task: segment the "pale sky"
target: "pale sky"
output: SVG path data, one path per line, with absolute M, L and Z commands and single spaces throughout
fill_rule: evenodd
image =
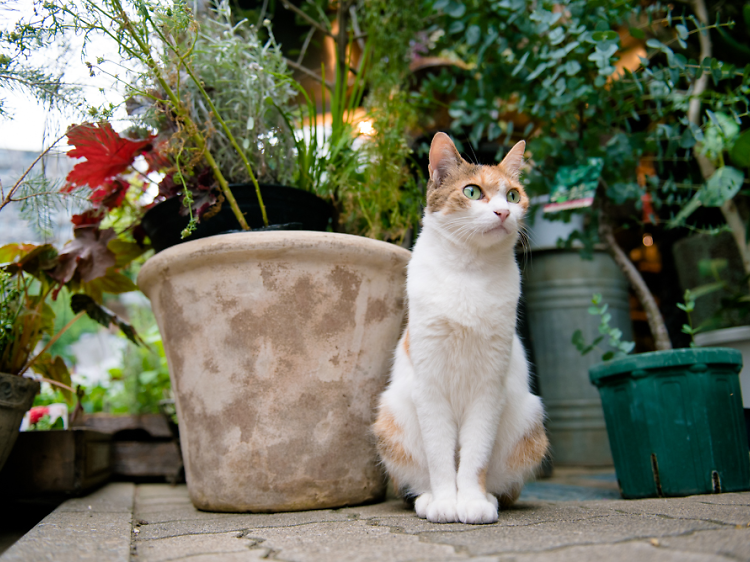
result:
M 49 112 L 32 98 L 27 92 L 10 92 L 0 89 L 0 95 L 5 101 L 6 110 L 11 114 L 12 118 L 0 118 L 0 148 L 9 149 L 37 151 L 41 150 L 46 136 L 48 142 L 62 134 L 69 125 L 84 120 L 70 113 L 65 116 L 55 111 Z M 104 76 L 90 77 L 89 72 L 82 60 L 81 51 L 82 39 L 72 38 L 72 54 L 66 70 L 66 81 L 84 85 L 88 104 L 97 106 L 107 101 L 119 104 L 122 100 L 122 96 L 112 88 L 112 80 Z M 20 17 L 32 17 L 32 0 L 0 0 L 0 28 L 9 29 Z M 96 56 L 102 56 L 116 60 L 117 56 L 114 45 L 106 39 L 90 43 L 87 60 L 95 61 Z M 48 60 L 54 60 L 60 49 L 53 44 L 48 51 L 38 53 L 32 62 L 43 67 Z M 58 144 L 58 148 L 66 148 L 65 139 Z M 100 87 L 106 89 L 104 94 L 99 91 Z M 124 116 L 124 109 L 120 115 Z

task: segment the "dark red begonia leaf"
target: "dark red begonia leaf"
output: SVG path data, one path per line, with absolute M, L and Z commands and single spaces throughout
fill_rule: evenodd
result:
M 72 215 L 71 221 L 76 228 L 79 227 L 94 226 L 99 225 L 105 216 L 105 212 L 101 209 L 89 209 L 79 215 Z
M 95 205 L 101 207 L 105 207 L 110 210 L 119 207 L 125 198 L 130 185 L 126 182 L 116 178 L 106 182 L 91 193 L 89 200 Z
M 86 123 L 71 127 L 67 134 L 69 144 L 76 147 L 67 153 L 70 158 L 86 158 L 86 161 L 77 163 L 66 178 L 68 185 L 62 189 L 69 191 L 76 186 L 82 186 L 87 185 L 91 188 L 97 188 L 110 178 L 126 170 L 138 155 L 148 150 L 152 142 L 152 138 L 136 141 L 121 137 L 107 121 L 96 124 Z
M 95 226 L 84 226 L 73 229 L 75 238 L 64 247 L 59 257 L 57 268 L 52 273 L 52 277 L 62 284 L 69 282 L 74 276 L 78 275 L 79 280 L 85 283 L 106 275 L 108 268 L 116 265 L 116 258 L 113 252 L 107 248 L 108 243 L 117 236 L 113 228 L 102 230 Z

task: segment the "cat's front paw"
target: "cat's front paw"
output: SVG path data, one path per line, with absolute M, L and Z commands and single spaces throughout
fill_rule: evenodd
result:
M 426 513 L 426 519 L 431 522 L 436 523 L 448 523 L 457 522 L 458 520 L 456 501 L 449 499 L 437 499 L 439 500 L 434 500 L 427 506 Z
M 498 508 L 497 504 L 492 502 L 485 498 L 474 498 L 467 500 L 459 500 L 457 506 L 458 519 L 463 523 L 470 524 L 484 524 L 495 523 L 498 519 Z
M 427 519 L 427 509 L 432 502 L 432 494 L 428 493 L 424 493 L 417 497 L 414 505 L 417 516 L 423 519 Z

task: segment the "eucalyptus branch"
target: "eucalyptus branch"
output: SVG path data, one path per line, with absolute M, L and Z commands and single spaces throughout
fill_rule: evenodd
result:
M 720 207 L 725 220 L 731 229 L 734 238 L 743 261 L 745 273 L 750 275 L 750 247 L 747 241 L 747 227 L 739 212 L 737 207 L 732 199 L 728 199 Z M 699 125 L 701 105 L 700 96 L 708 85 L 708 76 L 705 72 L 695 83 L 693 92 L 699 94 L 691 99 L 688 110 L 688 118 L 690 122 Z M 703 177 L 707 181 L 715 172 L 715 168 L 711 162 L 700 150 L 701 143 L 697 143 L 693 148 L 693 152 Z M 700 53 L 701 61 L 712 56 L 712 43 L 708 31 L 700 34 Z M 704 24 L 708 22 L 708 14 L 704 0 L 691 0 L 691 4 L 699 21 Z

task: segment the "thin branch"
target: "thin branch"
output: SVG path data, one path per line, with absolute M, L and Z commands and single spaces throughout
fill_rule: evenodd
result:
M 305 67 L 301 65 L 296 63 L 285 57 L 284 59 L 287 64 L 291 67 L 303 73 L 312 78 L 318 82 L 323 84 L 330 89 L 333 89 L 334 85 L 332 82 L 326 81 L 323 77 L 318 75 L 312 71 Z
M 364 51 L 365 45 L 364 39 L 367 35 L 366 33 L 362 33 L 358 21 L 355 7 L 351 6 L 349 9 L 350 14 L 352 23 L 352 28 L 355 34 L 352 39 L 357 41 L 360 48 Z
M 640 273 L 616 241 L 612 228 L 604 214 L 603 210 L 600 210 L 599 221 L 599 235 L 605 243 L 611 256 L 629 281 L 645 310 L 650 330 L 654 338 L 657 351 L 672 349 L 670 338 L 657 304 Z
M 10 189 L 8 193 L 0 203 L 0 211 L 13 200 L 13 196 L 28 175 L 38 162 L 63 138 L 69 133 L 67 132 L 59 137 L 43 151 L 37 157 L 23 173 Z
M 318 21 L 312 18 L 299 8 L 290 3 L 289 0 L 281 0 L 284 7 L 298 15 L 307 22 L 328 36 L 333 38 L 334 34 L 330 30 L 325 27 Z
M 297 60 L 297 64 L 301 64 L 303 60 L 307 50 L 310 42 L 315 32 L 316 29 L 313 25 L 308 33 L 301 49 L 300 54 Z

